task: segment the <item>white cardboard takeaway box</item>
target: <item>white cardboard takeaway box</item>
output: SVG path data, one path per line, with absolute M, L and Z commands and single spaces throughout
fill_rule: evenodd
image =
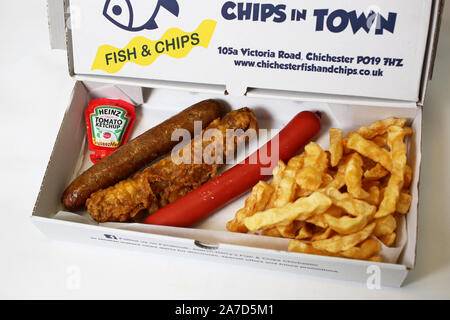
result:
M 54 48 L 67 48 L 70 73 L 77 81 L 57 138 L 32 216 L 33 221 L 44 232 L 55 238 L 136 250 L 191 256 L 217 261 L 238 263 L 325 277 L 366 282 L 375 265 L 380 274 L 381 285 L 400 286 L 415 262 L 418 193 L 421 151 L 422 104 L 431 72 L 437 38 L 442 1 L 425 0 L 391 1 L 381 0 L 365 1 L 303 1 L 300 9 L 297 1 L 262 1 L 256 2 L 202 1 L 193 8 L 188 1 L 74 0 L 64 2 L 48 0 L 51 42 Z M 85 213 L 66 213 L 60 202 L 62 192 L 72 179 L 89 166 L 83 111 L 90 99 L 99 97 L 120 98 L 140 106 L 137 110 L 140 118 L 133 132 L 135 136 L 193 103 L 208 98 L 221 99 L 231 108 L 254 107 L 262 128 L 281 128 L 295 114 L 304 109 L 320 110 L 324 114 L 323 129 L 316 142 L 327 148 L 327 135 L 322 133 L 332 126 L 349 130 L 389 116 L 410 118 L 415 134 L 409 143 L 409 162 L 415 171 L 412 186 L 413 202 L 405 222 L 399 229 L 399 243 L 403 251 L 394 254 L 396 263 L 380 263 L 316 256 L 287 252 L 287 240 L 244 234 L 236 234 L 225 231 L 225 223 L 244 202 L 243 196 L 192 228 L 177 228 L 137 224 L 97 223 Z M 143 87 L 151 88 L 145 103 L 142 97 Z

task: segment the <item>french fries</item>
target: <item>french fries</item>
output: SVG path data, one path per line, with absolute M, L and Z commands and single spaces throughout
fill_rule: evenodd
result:
M 270 196 L 273 192 L 273 189 L 270 185 L 263 181 L 261 181 L 253 187 L 250 197 L 246 199 L 245 203 L 245 207 L 239 210 L 236 214 L 235 218 L 227 223 L 227 229 L 234 232 L 238 232 L 245 233 L 249 231 L 244 225 L 243 221 L 246 217 L 251 216 L 256 212 L 262 210 L 266 205 L 270 198 Z
M 330 163 L 332 167 L 336 167 L 342 158 L 343 154 L 344 145 L 343 144 L 343 131 L 340 129 L 332 128 L 329 130 L 330 140 Z
M 390 172 L 392 171 L 392 161 L 391 154 L 385 149 L 380 147 L 375 143 L 369 140 L 367 140 L 358 134 L 356 133 L 352 133 L 347 141 L 347 147 L 376 162 L 379 163 Z
M 330 198 L 319 192 L 315 192 L 311 196 L 298 199 L 294 202 L 289 203 L 281 207 L 274 208 L 259 212 L 249 217 L 245 217 L 243 221 L 248 230 L 253 231 L 259 230 L 279 224 L 286 225 L 296 220 L 304 221 L 315 214 L 320 214 L 326 211 L 331 206 L 332 202 Z
M 369 126 L 364 126 L 355 131 L 366 139 L 374 139 L 378 136 L 383 136 L 387 132 L 390 127 L 395 126 L 403 127 L 406 123 L 407 119 L 401 118 L 390 118 L 383 120 L 374 122 Z
M 410 128 L 403 129 L 403 128 L 397 126 L 393 126 L 388 129 L 388 145 L 391 150 L 392 167 L 391 174 L 388 184 L 384 193 L 383 199 L 375 216 L 377 218 L 384 217 L 395 212 L 399 197 L 404 184 L 404 179 L 407 157 L 406 158 L 407 147 L 403 140 L 405 136 L 412 133 Z
M 312 246 L 316 249 L 323 250 L 333 253 L 337 253 L 348 250 L 352 248 L 366 239 L 371 235 L 377 223 L 373 222 L 360 231 L 347 235 L 336 235 L 331 238 L 312 242 Z
M 389 172 L 380 164 L 378 162 L 375 166 L 368 170 L 364 172 L 364 178 L 368 179 L 369 180 L 375 180 L 375 181 L 380 179 L 387 175 L 388 175 Z
M 347 186 L 348 191 L 354 198 L 361 199 L 369 197 L 369 193 L 365 191 L 362 187 L 363 165 L 363 160 L 358 153 L 353 153 L 350 158 L 347 165 L 344 177 L 344 180 Z
M 330 151 L 324 151 L 315 141 L 308 144 L 303 153 L 290 159 L 286 166 L 282 161 L 275 169 L 271 183 L 259 182 L 253 189 L 244 206 L 227 225 L 228 231 L 241 232 L 252 232 L 267 236 L 289 238 L 288 251 L 310 254 L 383 262 L 381 251 L 384 246 L 390 247 L 395 245 L 399 218 L 408 212 L 413 198 L 408 190 L 412 180 L 413 170 L 407 163 L 407 148 L 404 137 L 413 134 L 412 129 L 406 126 L 407 119 L 388 118 L 348 133 L 344 138 L 342 129 L 330 128 Z
M 305 148 L 305 152 L 304 165 L 302 169 L 298 173 L 296 176 L 296 182 L 301 189 L 311 192 L 318 189 L 321 185 L 328 166 L 328 156 L 317 143 L 311 141 Z

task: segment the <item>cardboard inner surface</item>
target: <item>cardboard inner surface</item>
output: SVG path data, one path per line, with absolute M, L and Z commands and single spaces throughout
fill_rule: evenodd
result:
M 398 261 L 400 250 L 384 250 L 383 254 L 406 266 L 410 268 L 414 266 L 417 222 L 417 210 L 420 157 L 421 109 L 415 106 L 388 107 L 336 104 L 316 102 L 303 102 L 285 99 L 272 99 L 241 96 L 239 97 L 163 89 L 149 89 L 148 97 L 144 104 L 136 108 L 137 118 L 130 139 L 138 135 L 191 105 L 202 100 L 212 98 L 220 100 L 231 109 L 249 107 L 255 110 L 261 128 L 273 129 L 270 133 L 275 134 L 299 112 L 305 110 L 322 111 L 322 130 L 314 140 L 327 150 L 329 145 L 328 128 L 335 127 L 343 129 L 344 134 L 361 126 L 370 124 L 374 121 L 391 117 L 405 117 L 410 119 L 415 134 L 410 141 L 408 162 L 414 169 L 412 188 L 413 202 L 402 231 L 398 233 L 397 245 L 407 243 Z M 85 84 L 78 82 L 75 87 L 71 104 L 64 118 L 33 215 L 87 224 L 98 225 L 87 212 L 71 213 L 65 212 L 60 200 L 63 191 L 72 180 L 91 165 L 86 144 L 86 133 L 83 112 L 90 99 L 102 97 L 134 100 L 126 95 L 126 89 L 106 84 Z M 279 239 L 247 234 L 239 234 L 226 231 L 226 222 L 233 218 L 236 211 L 242 207 L 247 194 L 190 228 L 178 228 L 138 224 L 112 223 L 102 223 L 103 226 L 178 237 L 213 243 L 233 244 L 267 249 L 286 250 L 289 239 Z M 257 149 L 258 145 L 254 143 L 249 146 L 248 154 Z M 258 144 L 262 145 L 269 137 L 262 136 Z M 239 154 L 237 161 L 243 160 L 246 154 Z

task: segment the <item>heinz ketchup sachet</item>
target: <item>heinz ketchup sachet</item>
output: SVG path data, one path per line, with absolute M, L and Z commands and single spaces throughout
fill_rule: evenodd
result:
M 91 100 L 85 111 L 85 115 L 89 149 L 91 153 L 90 158 L 93 163 L 96 163 L 114 151 L 122 145 L 126 143 L 136 117 L 135 112 L 135 107 L 131 104 L 122 100 L 100 99 Z

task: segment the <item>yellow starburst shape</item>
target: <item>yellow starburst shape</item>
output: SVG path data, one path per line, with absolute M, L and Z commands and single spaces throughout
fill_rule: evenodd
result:
M 149 66 L 160 56 L 164 54 L 177 59 L 184 58 L 190 53 L 193 48 L 198 47 L 208 48 L 210 42 L 214 32 L 217 22 L 212 20 L 204 20 L 194 32 L 186 32 L 178 28 L 172 28 L 166 31 L 162 37 L 158 40 L 151 40 L 142 36 L 138 36 L 134 38 L 123 48 L 119 48 L 109 45 L 103 45 L 99 47 L 93 64 L 91 70 L 102 70 L 111 73 L 116 73 L 120 71 L 126 63 L 131 62 L 143 66 Z

